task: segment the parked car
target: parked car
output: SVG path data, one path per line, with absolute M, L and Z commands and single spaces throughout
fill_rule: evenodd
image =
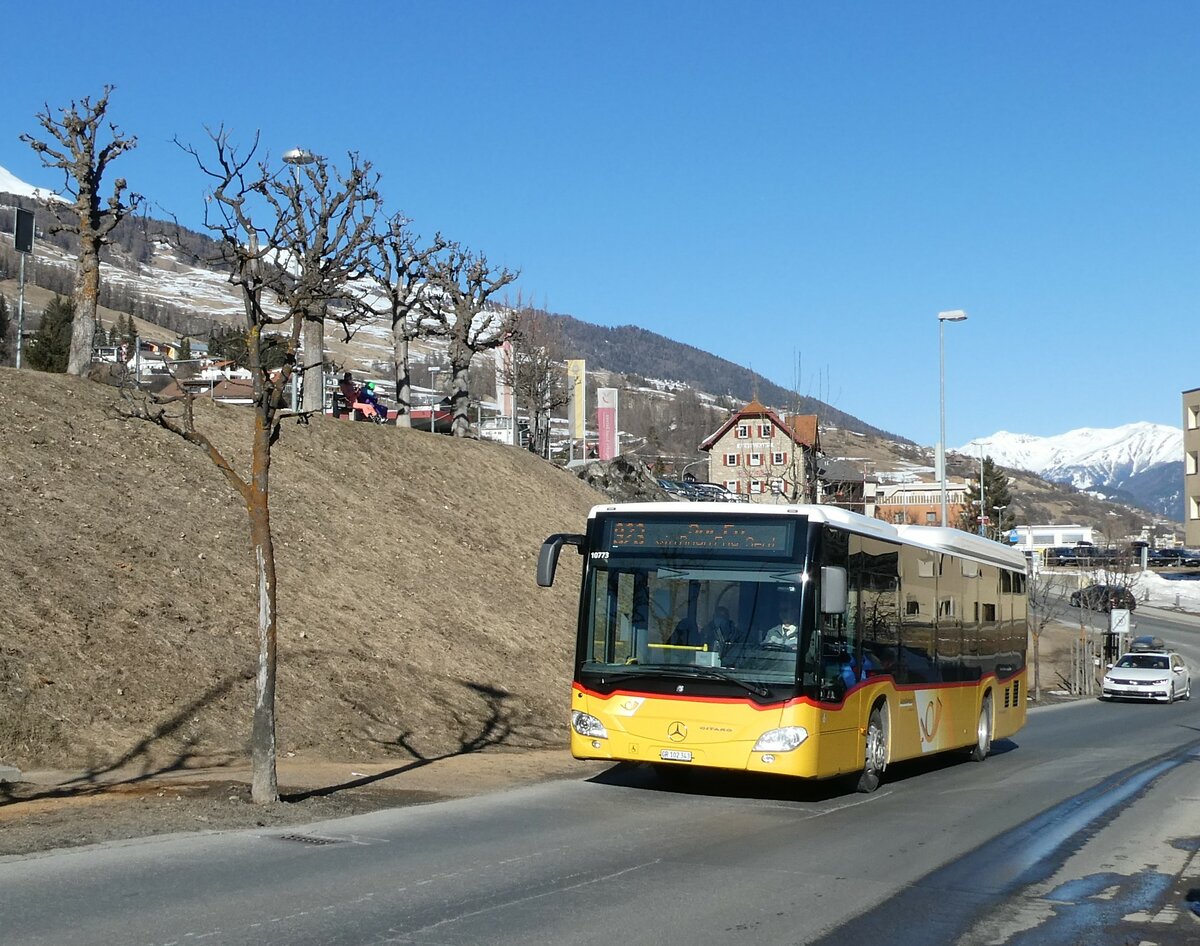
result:
M 1121 698 L 1150 700 L 1170 703 L 1177 699 L 1190 699 L 1190 673 L 1182 657 L 1178 653 L 1164 652 L 1132 652 L 1124 655 L 1108 669 L 1103 679 L 1101 699 Z
M 737 502 L 737 496 L 722 485 L 705 482 L 697 482 L 690 484 L 693 489 L 698 492 L 703 500 L 711 501 Z
M 703 498 L 699 492 L 694 488 L 694 484 L 665 478 L 659 478 L 658 483 L 671 497 L 678 500 L 695 501 Z
M 1078 564 L 1074 547 L 1062 546 L 1047 548 L 1044 553 L 1044 560 L 1046 565 L 1051 566 L 1061 566 Z
M 1114 608 L 1123 608 L 1131 611 L 1136 608 L 1136 600 L 1131 590 L 1123 586 L 1106 584 L 1092 584 L 1070 594 L 1069 603 L 1071 607 L 1082 607 L 1095 611 L 1109 612 Z
M 1167 645 L 1161 638 L 1151 635 L 1143 635 L 1134 638 L 1130 643 L 1128 648 L 1130 652 L 1140 652 L 1163 651 L 1167 650 Z
M 1147 552 L 1147 564 L 1151 567 L 1170 567 L 1180 565 L 1181 559 L 1178 550 L 1170 549 L 1149 549 Z

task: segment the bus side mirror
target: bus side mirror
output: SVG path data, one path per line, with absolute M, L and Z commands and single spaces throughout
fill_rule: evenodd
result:
M 565 544 L 574 545 L 579 553 L 582 554 L 585 536 L 581 534 L 556 534 L 547 538 L 543 543 L 540 550 L 537 568 L 537 584 L 541 587 L 551 587 L 553 583 L 561 547 Z
M 820 609 L 822 613 L 833 614 L 845 614 L 848 605 L 847 572 L 845 568 L 837 566 L 822 566 L 821 575 Z

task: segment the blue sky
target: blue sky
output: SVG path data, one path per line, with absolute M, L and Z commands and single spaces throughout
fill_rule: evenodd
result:
M 1200 3 L 1111 3 L 464 3 L 119 3 L 97 8 L 71 0 L 12 12 L 0 120 L 0 164 L 30 184 L 57 185 L 17 135 L 34 129 L 33 113 L 116 84 L 109 114 L 141 144 L 115 166 L 137 190 L 194 227 L 200 223 L 204 182 L 171 140 L 204 144 L 204 127 L 223 123 L 247 143 L 257 129 L 272 157 L 298 145 L 333 157 L 352 149 L 375 162 L 389 209 L 405 211 L 421 234 L 440 231 L 521 272 L 524 297 L 593 323 L 637 325 L 717 353 L 879 426 L 927 444 L 938 439 L 938 310 L 964 308 L 970 319 L 946 328 L 947 441 L 953 446 L 1001 429 L 1038 435 L 1145 420 L 1180 425 L 1180 391 L 1200 385 L 1196 305 L 1200 283 Z M 89 55 L 68 52 L 75 33 L 85 34 Z

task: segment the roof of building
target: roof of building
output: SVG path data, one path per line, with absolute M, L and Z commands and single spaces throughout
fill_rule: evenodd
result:
M 794 415 L 785 421 L 773 410 L 764 406 L 755 398 L 739 410 L 734 412 L 718 429 L 701 443 L 699 449 L 707 452 L 736 424 L 747 419 L 764 418 L 786 433 L 794 442 L 806 448 L 819 452 L 819 436 L 817 415 Z

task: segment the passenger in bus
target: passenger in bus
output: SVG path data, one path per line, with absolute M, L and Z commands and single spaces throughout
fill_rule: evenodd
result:
M 734 639 L 736 631 L 727 607 L 718 605 L 709 621 L 701 628 L 697 629 L 695 621 L 690 617 L 686 617 L 677 624 L 670 640 L 672 644 L 687 646 L 706 647 L 711 650 L 721 650 L 726 644 Z
M 723 606 L 717 606 L 714 611 L 711 619 L 702 631 L 702 640 L 712 648 L 721 648 L 726 644 L 733 641 L 736 635 L 736 630 L 728 609 Z

